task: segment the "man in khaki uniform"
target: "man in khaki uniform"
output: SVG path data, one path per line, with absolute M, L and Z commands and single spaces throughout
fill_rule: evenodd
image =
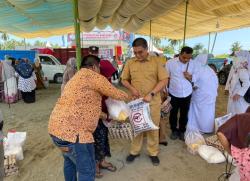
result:
M 147 41 L 142 38 L 136 38 L 132 44 L 135 57 L 127 61 L 121 77 L 123 86 L 129 89 L 134 99 L 143 98 L 145 102 L 149 102 L 150 104 L 151 116 L 153 121 L 156 126 L 159 126 L 160 120 L 160 110 L 161 100 L 160 91 L 167 85 L 168 79 L 168 74 L 158 59 L 158 57 L 148 56 L 148 48 Z M 159 130 L 154 130 L 145 132 L 147 137 L 147 149 L 153 165 L 159 165 L 160 161 L 158 157 L 159 149 Z M 139 134 L 139 135 L 135 137 L 131 144 L 130 153 L 126 159 L 128 163 L 133 162 L 136 157 L 139 156 L 143 143 L 143 134 Z

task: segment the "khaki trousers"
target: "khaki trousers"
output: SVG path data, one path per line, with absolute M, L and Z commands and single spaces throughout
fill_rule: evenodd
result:
M 140 153 L 143 143 L 143 135 L 146 134 L 147 140 L 147 150 L 150 156 L 157 156 L 159 152 L 159 130 L 153 130 L 151 131 L 147 131 L 136 136 L 133 140 L 131 144 L 130 154 L 134 155 L 138 155 Z M 156 126 L 159 126 L 160 122 L 160 104 L 155 104 L 150 106 L 151 117 L 153 121 Z

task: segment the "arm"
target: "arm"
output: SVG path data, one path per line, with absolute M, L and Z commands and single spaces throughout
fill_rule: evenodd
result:
M 225 136 L 222 132 L 218 132 L 217 135 L 220 142 L 226 151 L 230 154 L 231 154 L 230 144 Z
M 105 96 L 110 97 L 114 99 L 121 100 L 127 100 L 128 98 L 128 97 L 127 93 L 116 88 L 104 77 L 101 75 L 100 75 L 92 80 L 93 82 L 94 89 L 100 93 Z
M 250 81 L 249 76 L 247 69 L 243 69 L 239 71 L 239 81 L 243 82 L 242 83 L 241 87 L 238 89 L 236 94 L 234 95 L 233 96 L 233 101 L 238 101 L 240 97 L 243 97 L 248 89 L 250 85 Z
M 163 67 L 161 63 L 158 63 L 158 79 L 159 81 L 154 88 L 149 94 L 144 97 L 144 101 L 146 102 L 150 102 L 152 100 L 152 96 L 151 93 L 156 94 L 163 90 L 167 85 L 168 81 L 168 77 L 169 77 L 168 73 L 164 67 Z
M 246 69 L 242 69 L 244 70 L 239 71 L 239 78 L 242 83 L 242 87 L 237 91 L 237 94 L 241 96 L 244 96 L 248 89 L 250 85 L 250 80 L 248 71 Z

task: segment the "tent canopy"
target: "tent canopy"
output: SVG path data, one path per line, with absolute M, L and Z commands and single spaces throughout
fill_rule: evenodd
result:
M 149 21 L 151 20 L 152 35 L 158 37 L 165 37 L 173 39 L 183 39 L 185 8 L 185 0 L 78 0 L 79 20 L 80 20 L 81 30 L 86 32 L 91 31 L 95 27 L 102 29 L 109 25 L 114 29 L 123 29 L 130 32 L 134 32 L 147 35 L 150 33 L 149 28 Z M 54 35 L 59 35 L 74 32 L 73 19 L 73 11 L 72 0 L 0 0 L 0 31 L 9 33 L 28 38 L 39 37 L 46 37 Z M 210 32 L 217 32 L 246 27 L 250 26 L 250 0 L 189 0 L 187 23 L 187 32 L 186 37 L 193 37 L 207 34 Z

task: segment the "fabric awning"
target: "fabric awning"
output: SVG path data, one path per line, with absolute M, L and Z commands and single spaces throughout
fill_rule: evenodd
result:
M 185 8 L 185 0 L 78 0 L 79 17 L 81 26 L 81 30 L 86 32 L 91 31 L 95 27 L 102 29 L 109 25 L 114 29 L 124 29 L 125 31 L 134 32 L 147 35 L 150 33 L 149 28 L 149 22 L 151 19 L 152 36 L 165 37 L 173 39 L 183 39 Z M 19 36 L 28 38 L 39 37 L 45 37 L 70 33 L 74 31 L 73 23 L 72 0 L 2 0 L 0 3 L 0 31 L 5 32 Z M 207 34 L 210 32 L 217 32 L 246 27 L 250 27 L 250 0 L 189 0 L 187 24 L 187 37 L 193 37 Z

